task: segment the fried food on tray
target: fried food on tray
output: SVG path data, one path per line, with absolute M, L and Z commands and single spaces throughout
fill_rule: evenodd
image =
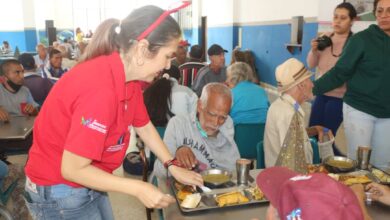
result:
M 249 199 L 236 190 L 235 192 L 233 192 L 222 194 L 217 196 L 216 199 L 217 202 L 219 207 L 222 207 L 228 205 L 238 204 L 245 203 L 249 202 Z
M 382 171 L 378 169 L 373 168 L 371 171 L 373 175 L 379 179 L 379 181 L 381 181 L 383 183 L 390 183 L 390 176 Z
M 355 176 L 353 175 L 340 175 L 339 177 L 339 181 L 340 181 L 344 184 L 348 186 L 355 184 L 363 184 L 372 182 L 372 181 L 368 176 L 364 175 Z
M 201 195 L 198 193 L 194 193 L 196 194 L 192 194 L 186 195 L 185 199 L 181 202 L 180 206 L 186 208 L 190 209 L 192 208 L 196 208 L 198 205 L 201 199 Z
M 250 192 L 250 194 L 254 200 L 262 200 L 264 197 L 264 195 L 262 191 L 256 186 L 253 187 L 251 187 L 244 190 L 247 191 L 249 194 Z
M 309 174 L 310 173 L 323 173 L 328 174 L 328 170 L 325 167 L 325 166 L 321 164 L 322 165 L 318 165 L 308 164 L 307 166 Z
M 177 194 L 177 198 L 182 201 L 186 198 L 187 195 L 190 195 L 194 193 L 195 192 L 193 188 L 190 186 L 184 186 L 179 190 L 178 190 Z

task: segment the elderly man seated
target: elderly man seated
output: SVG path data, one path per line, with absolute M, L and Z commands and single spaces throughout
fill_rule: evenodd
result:
M 169 151 L 175 156 L 176 160 L 184 167 L 201 171 L 211 168 L 220 168 L 230 170 L 234 170 L 236 161 L 240 156 L 237 146 L 234 140 L 234 129 L 232 120 L 229 116 L 229 112 L 231 107 L 232 101 L 231 93 L 228 87 L 219 83 L 209 83 L 203 89 L 202 94 L 198 102 L 197 111 L 189 115 L 178 115 L 172 118 L 168 123 L 164 138 L 164 142 L 168 147 Z M 156 176 L 163 176 L 168 173 L 160 161 L 156 161 L 154 167 Z
M 304 124 L 304 112 L 301 106 L 305 101 L 311 100 L 313 96 L 312 92 L 313 84 L 310 78 L 312 75 L 301 62 L 294 58 L 290 58 L 282 64 L 277 67 L 275 73 L 279 91 L 281 95 L 276 101 L 271 104 L 268 112 L 264 136 L 264 141 L 265 163 L 266 167 L 274 166 L 287 134 L 293 115 L 298 111 L 301 128 L 297 128 L 303 130 L 304 137 L 304 144 L 305 158 L 307 163 L 312 163 L 313 151 L 308 136 L 318 135 L 320 141 L 322 141 L 323 127 L 319 126 L 315 126 L 305 129 Z

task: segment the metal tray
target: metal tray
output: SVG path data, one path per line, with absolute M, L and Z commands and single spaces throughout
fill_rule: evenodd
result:
M 386 185 L 390 185 L 390 174 L 387 172 L 379 168 L 373 166 L 368 170 L 370 171 L 368 175 L 368 177 L 372 179 L 375 182 Z M 385 175 L 387 177 L 387 181 L 384 181 L 374 174 L 375 170 L 378 170 L 378 172 L 382 172 L 384 176 Z
M 188 214 L 201 211 L 210 210 L 218 210 L 226 208 L 233 207 L 246 206 L 254 204 L 268 203 L 269 201 L 264 198 L 261 200 L 254 200 L 250 194 L 245 189 L 256 185 L 256 183 L 249 184 L 249 186 L 232 186 L 225 188 L 220 188 L 212 189 L 212 191 L 208 193 L 200 193 L 202 197 L 202 198 L 198 207 L 191 209 L 184 208 L 180 206 L 180 201 L 176 196 L 178 191 L 175 186 L 175 181 L 176 180 L 172 179 L 168 182 L 170 182 L 171 189 L 177 202 L 177 204 L 182 213 L 186 214 L 187 213 Z M 230 192 L 234 191 L 242 191 L 246 194 L 245 195 L 250 201 L 246 203 L 236 204 L 219 207 L 216 202 L 212 205 L 210 205 L 208 201 L 209 206 L 205 204 L 205 200 L 208 200 L 204 197 L 212 197 L 215 195 L 217 195 Z

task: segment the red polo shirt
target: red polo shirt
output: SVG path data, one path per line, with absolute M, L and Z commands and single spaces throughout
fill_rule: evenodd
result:
M 61 160 L 64 149 L 81 156 L 92 160 L 92 165 L 110 173 L 115 169 L 120 166 L 129 143 L 129 126 L 142 127 L 150 121 L 144 105 L 140 82 L 125 82 L 124 68 L 118 53 L 115 52 L 108 56 L 101 56 L 78 65 L 64 75 L 54 86 L 46 100 L 34 124 L 33 144 L 29 153 L 29 158 L 25 170 L 27 176 L 35 183 L 39 185 L 53 185 L 62 183 L 77 187 L 80 185 L 64 180 L 61 174 Z

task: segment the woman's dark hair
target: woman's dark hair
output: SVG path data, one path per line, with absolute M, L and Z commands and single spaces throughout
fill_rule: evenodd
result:
M 376 13 L 377 6 L 380 0 L 374 0 L 373 6 L 373 10 L 374 16 Z
M 120 22 L 118 19 L 110 19 L 106 20 L 99 25 L 94 34 L 81 59 L 81 61 L 86 61 L 101 55 L 108 55 L 115 51 L 119 51 L 120 50 L 126 53 L 136 41 L 137 37 L 143 32 L 164 13 L 164 10 L 155 6 L 145 6 L 135 10 L 128 16 Z M 158 50 L 172 40 L 181 37 L 181 29 L 177 23 L 171 16 L 167 16 L 150 34 L 144 38 L 150 43 L 148 49 L 152 56 L 157 54 Z
M 175 115 L 170 111 L 170 107 L 172 103 L 171 97 L 173 82 L 163 77 L 156 81 L 145 90 L 143 94 L 144 96 L 144 102 L 150 118 L 154 126 L 166 126 L 168 122 L 168 118 Z
M 344 2 L 342 3 L 338 5 L 337 5 L 335 9 L 346 9 L 348 12 L 348 14 L 351 20 L 355 19 L 357 17 L 357 13 L 355 8 L 351 3 L 347 2 Z
M 180 78 L 180 71 L 178 67 L 174 65 L 171 65 L 170 69 L 165 69 L 164 68 L 163 73 L 166 73 L 170 75 L 168 76 L 175 78 L 177 80 L 181 79 Z

